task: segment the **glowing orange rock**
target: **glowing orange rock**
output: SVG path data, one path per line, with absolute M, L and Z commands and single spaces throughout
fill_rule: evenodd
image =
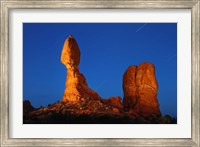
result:
M 80 73 L 78 66 L 80 62 L 80 51 L 78 45 L 76 41 L 71 34 L 66 40 L 64 44 L 61 56 L 61 62 L 65 65 L 67 69 L 66 88 L 64 92 L 64 95 L 62 99 L 63 102 L 72 101 L 76 102 L 82 100 L 86 99 L 84 98 L 96 99 L 100 99 L 100 96 L 94 91 L 89 88 L 86 80 L 83 74 Z
M 137 101 L 137 94 L 138 96 L 136 85 L 136 80 L 137 66 L 130 66 L 125 72 L 123 76 L 123 83 L 124 99 L 124 107 L 127 108 L 133 108 Z
M 61 61 L 67 68 L 76 67 L 79 65 L 80 61 L 80 51 L 78 45 L 76 41 L 71 34 L 66 40 L 64 44 L 61 56 Z
M 157 97 L 158 84 L 156 79 L 155 72 L 155 68 L 153 64 L 146 62 L 141 64 L 137 67 L 138 66 L 131 66 L 128 68 L 124 74 L 123 79 L 124 100 L 124 107 L 125 107 L 134 114 L 142 115 L 143 116 L 147 116 L 154 115 L 159 116 L 161 115 L 159 107 L 159 103 Z

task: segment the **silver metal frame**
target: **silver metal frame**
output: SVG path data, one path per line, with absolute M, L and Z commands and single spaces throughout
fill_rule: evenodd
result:
M 1 8 L 0 6 L 1 16 L 0 15 L 1 23 L 1 33 L 0 66 L 0 108 L 1 120 L 0 124 L 1 130 L 1 136 L 0 145 L 3 146 L 200 146 L 200 91 L 200 66 L 199 68 L 200 60 L 200 0 L 158 0 L 150 1 L 140 0 L 136 1 L 126 0 L 97 1 L 91 0 L 69 1 L 59 0 L 36 0 L 32 1 L 14 0 L 0 0 Z M 9 114 L 8 110 L 9 104 L 9 65 L 8 61 L 9 43 L 8 39 L 9 35 L 9 10 L 14 9 L 21 9 L 25 7 L 26 9 L 33 8 L 49 9 L 74 8 L 91 8 L 95 9 L 100 8 L 113 8 L 134 9 L 147 8 L 155 9 L 159 8 L 160 9 L 172 8 L 173 9 L 191 9 L 192 11 L 192 67 L 192 107 L 192 139 L 141 139 L 105 139 L 39 139 L 15 139 L 9 138 L 8 116 Z

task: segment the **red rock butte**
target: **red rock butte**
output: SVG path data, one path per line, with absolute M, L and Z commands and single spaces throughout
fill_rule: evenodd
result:
M 83 101 L 84 99 L 97 100 L 101 100 L 114 106 L 118 108 L 123 111 L 126 111 L 133 115 L 137 115 L 147 117 L 153 115 L 159 116 L 161 115 L 159 107 L 159 103 L 157 97 L 158 84 L 156 78 L 155 73 L 155 69 L 154 65 L 148 62 L 141 63 L 139 66 L 130 66 L 125 72 L 123 76 L 123 86 L 124 96 L 123 103 L 120 97 L 111 97 L 107 100 L 101 98 L 98 93 L 93 90 L 89 88 L 85 77 L 79 70 L 80 58 L 81 54 L 77 43 L 71 34 L 66 40 L 63 47 L 61 57 L 61 62 L 66 66 L 67 70 L 66 87 L 62 100 L 65 103 L 69 101 L 78 103 L 79 101 Z
M 130 66 L 126 71 L 123 76 L 123 80 L 124 100 L 124 108 L 131 112 L 131 113 L 143 116 L 149 116 L 155 114 L 153 115 L 159 116 L 161 115 L 159 107 L 159 103 L 157 97 L 158 84 L 156 79 L 155 72 L 155 68 L 153 64 L 147 62 L 143 63 L 142 63 L 138 66 Z

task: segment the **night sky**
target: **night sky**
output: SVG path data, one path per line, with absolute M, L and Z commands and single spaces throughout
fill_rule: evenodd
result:
M 156 77 L 159 85 L 158 98 L 162 114 L 169 114 L 176 118 L 177 114 L 177 23 L 23 23 L 23 98 L 30 100 L 34 107 L 46 106 L 62 99 L 65 87 L 66 75 L 67 68 L 60 62 L 61 53 L 65 39 L 71 34 L 72 34 L 78 43 L 81 53 L 80 72 L 83 73 L 87 80 L 89 87 L 94 90 L 97 91 L 102 98 L 108 98 L 111 96 L 119 96 L 123 98 L 122 80 L 125 70 L 131 65 L 138 65 L 142 62 L 150 62 L 154 64 L 156 69 Z

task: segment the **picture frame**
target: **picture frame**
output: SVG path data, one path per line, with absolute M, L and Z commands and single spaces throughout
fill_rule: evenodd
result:
M 1 107 L 0 111 L 1 115 L 1 146 L 200 146 L 200 126 L 199 128 L 200 120 L 200 116 L 199 118 L 200 110 L 199 92 L 200 86 L 200 66 L 199 68 L 200 60 L 200 46 L 199 42 L 200 38 L 200 34 L 199 30 L 200 26 L 200 1 L 198 0 L 172 1 L 168 0 L 158 1 L 124 1 L 120 0 L 114 1 L 88 1 L 84 0 L 80 1 L 56 1 L 58 0 L 50 1 L 17 1 L 1 0 L 1 42 L 0 59 L 1 67 L 0 65 L 1 88 L 0 95 L 1 101 Z M 191 9 L 192 21 L 192 72 L 192 86 L 192 96 L 191 94 L 192 102 L 192 115 L 192 137 L 189 139 L 169 139 L 171 138 L 163 139 L 158 139 L 150 138 L 152 139 L 142 138 L 124 139 L 106 138 L 102 139 L 98 138 L 94 139 L 57 139 L 53 138 L 29 139 L 19 139 L 9 138 L 9 71 L 9 13 L 11 9 L 35 9 L 33 8 L 46 9 L 69 9 L 73 8 L 90 9 L 105 9 L 109 8 L 116 9 L 116 8 L 123 9 L 168 9 L 166 8 L 175 9 Z

